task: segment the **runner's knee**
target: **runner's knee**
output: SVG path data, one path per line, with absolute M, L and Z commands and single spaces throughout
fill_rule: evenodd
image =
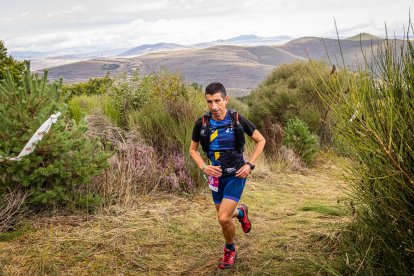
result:
M 220 225 L 224 226 L 228 225 L 232 223 L 232 216 L 224 213 L 225 214 L 219 214 L 218 216 L 218 220 L 220 224 Z

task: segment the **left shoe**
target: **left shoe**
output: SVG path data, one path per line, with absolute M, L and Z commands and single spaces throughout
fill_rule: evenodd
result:
M 241 224 L 243 232 L 245 233 L 249 233 L 251 230 L 251 222 L 248 217 L 248 207 L 246 205 L 242 204 L 241 203 L 240 208 L 244 215 L 242 219 L 238 219 Z

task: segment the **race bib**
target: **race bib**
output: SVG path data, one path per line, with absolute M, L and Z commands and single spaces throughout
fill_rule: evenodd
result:
M 208 178 L 209 188 L 213 191 L 218 192 L 219 180 L 219 178 L 217 177 L 208 176 Z

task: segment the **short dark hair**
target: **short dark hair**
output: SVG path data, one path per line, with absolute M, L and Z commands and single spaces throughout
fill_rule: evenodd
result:
M 226 90 L 222 83 L 210 83 L 205 89 L 205 95 L 208 94 L 213 95 L 217 93 L 221 93 L 222 98 L 224 99 L 226 96 Z

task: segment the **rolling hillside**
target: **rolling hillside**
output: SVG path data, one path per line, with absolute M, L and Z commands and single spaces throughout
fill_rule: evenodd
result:
M 49 68 L 49 74 L 52 80 L 63 77 L 65 82 L 77 82 L 86 80 L 92 77 L 103 77 L 108 71 L 113 76 L 125 70 L 129 71 L 137 69 L 144 73 L 152 72 L 164 67 L 173 72 L 181 71 L 188 82 L 197 82 L 204 86 L 211 82 L 216 81 L 222 82 L 229 90 L 231 95 L 238 96 L 245 95 L 259 84 L 273 69 L 279 65 L 309 58 L 342 66 L 341 48 L 347 68 L 357 69 L 359 64 L 363 64 L 364 59 L 363 52 L 369 62 L 373 51 L 382 40 L 378 39 L 364 39 L 373 37 L 365 34 L 361 40 L 357 40 L 356 36 L 349 39 L 340 40 L 340 47 L 337 39 L 325 39 L 318 37 L 305 37 L 293 40 L 283 45 L 245 46 L 219 45 L 206 48 L 181 49 L 155 52 L 128 58 L 105 58 L 93 59 Z
M 112 74 L 117 74 L 124 70 L 130 71 L 134 69 L 138 69 L 144 73 L 158 70 L 162 67 L 166 67 L 171 71 L 177 71 L 182 72 L 185 78 L 190 82 L 196 82 L 205 86 L 209 83 L 215 81 L 219 81 L 225 84 L 229 91 L 237 92 L 237 95 L 241 95 L 253 88 L 269 74 L 274 67 L 285 63 L 289 63 L 302 58 L 272 46 L 254 46 L 248 47 L 223 45 L 202 49 L 189 49 L 151 53 L 132 58 L 123 58 L 95 59 L 49 68 L 49 76 L 53 79 L 63 77 L 66 82 L 76 82 L 86 80 L 92 77 L 97 77 L 104 76 L 108 71 Z

